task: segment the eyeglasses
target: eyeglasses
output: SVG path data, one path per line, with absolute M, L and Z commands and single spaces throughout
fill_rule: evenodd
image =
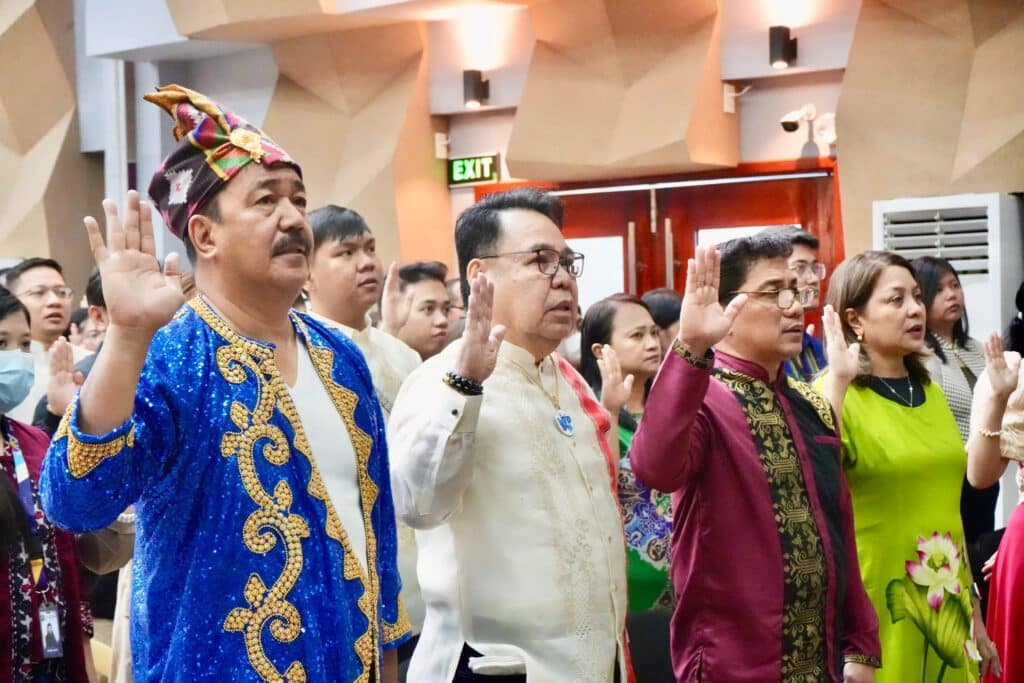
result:
M 51 293 L 59 299 L 68 300 L 73 299 L 74 291 L 71 287 L 65 286 L 60 286 L 46 287 L 40 286 L 25 291 L 18 295 L 35 299 L 44 299 L 47 295 Z
M 571 278 L 576 279 L 582 275 L 585 255 L 573 252 L 565 256 L 552 249 L 537 249 L 523 251 L 509 252 L 478 257 L 482 259 L 488 259 L 518 255 L 531 254 L 536 255 L 536 263 L 541 273 L 551 277 L 555 276 L 560 266 L 564 268 Z
M 807 278 L 813 275 L 820 280 L 824 279 L 826 274 L 826 267 L 824 263 L 818 262 L 811 262 L 801 261 L 789 269 L 799 277 Z
M 817 290 L 810 288 L 803 289 L 789 288 L 785 288 L 776 290 L 758 290 L 750 291 L 736 290 L 735 294 L 744 294 L 766 298 L 775 296 L 778 307 L 783 310 L 787 310 L 791 308 L 794 303 L 798 302 L 803 306 L 809 305 L 813 300 Z

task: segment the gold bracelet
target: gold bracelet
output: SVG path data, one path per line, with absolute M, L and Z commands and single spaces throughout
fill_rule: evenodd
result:
M 999 438 L 1002 434 L 1003 429 L 995 430 L 989 430 L 982 428 L 978 428 L 977 432 L 982 436 L 992 438 Z

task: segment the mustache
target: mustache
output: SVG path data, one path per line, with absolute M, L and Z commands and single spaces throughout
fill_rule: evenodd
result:
M 312 245 L 310 239 L 305 233 L 299 232 L 289 232 L 275 242 L 271 253 L 275 256 L 285 252 L 297 246 L 302 247 L 307 255 L 311 253 L 312 249 Z

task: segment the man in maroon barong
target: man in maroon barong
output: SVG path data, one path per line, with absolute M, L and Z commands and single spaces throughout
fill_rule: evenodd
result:
M 835 312 L 826 309 L 824 319 L 831 371 L 824 396 L 781 372 L 782 363 L 800 352 L 808 290 L 798 290 L 796 277 L 786 264 L 792 248 L 785 237 L 764 233 L 723 243 L 721 250 L 700 248 L 689 262 L 679 332 L 654 384 L 629 454 L 635 474 L 644 484 L 673 494 L 674 528 L 671 550 L 671 572 L 678 601 L 671 622 L 671 651 L 676 681 L 712 681 L 716 683 L 872 682 L 881 657 L 877 617 L 862 584 L 857 559 L 850 498 L 841 468 L 837 417 L 846 388 L 856 372 L 858 346 L 844 344 Z

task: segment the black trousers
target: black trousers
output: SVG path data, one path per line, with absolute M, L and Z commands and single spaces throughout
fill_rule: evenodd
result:
M 527 683 L 527 678 L 525 674 L 503 675 L 483 675 L 474 673 L 469 667 L 469 658 L 482 656 L 481 654 L 466 644 L 463 648 L 458 667 L 451 683 Z M 620 683 L 620 673 L 616 666 L 614 683 Z

